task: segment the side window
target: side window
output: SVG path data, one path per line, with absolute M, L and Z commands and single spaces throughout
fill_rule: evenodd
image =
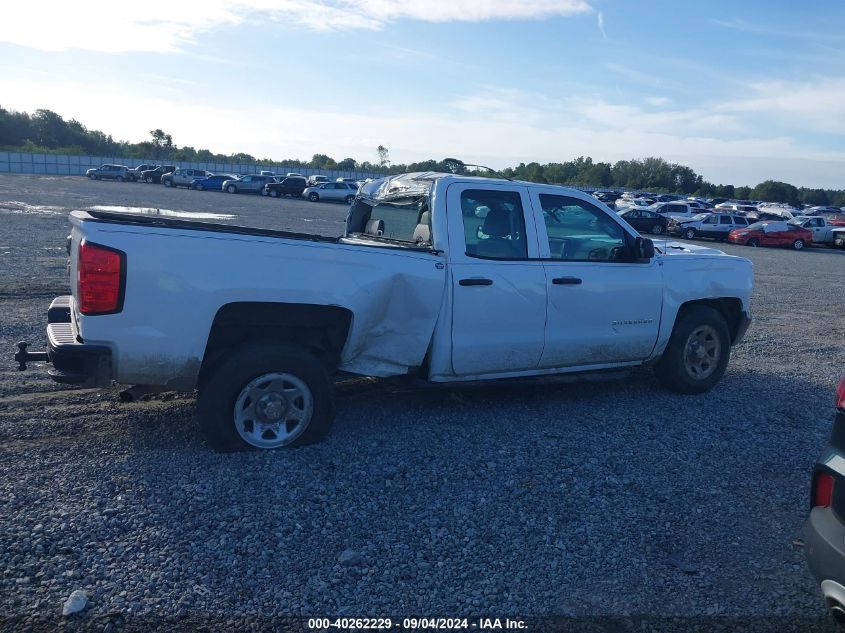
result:
M 246 176 L 242 178 L 242 182 L 252 182 L 253 179 L 252 176 Z
M 739 226 L 746 226 L 747 222 L 746 218 L 739 216 L 733 218 L 734 224 L 738 225 Z
M 524 213 L 519 192 L 491 190 L 466 190 L 460 195 L 467 256 L 495 259 L 527 259 L 527 242 L 525 234 Z
M 725 215 L 719 217 L 719 224 L 729 225 L 733 223 L 733 219 L 729 216 L 723 216 Z
M 615 222 L 599 209 L 579 199 L 558 195 L 540 194 L 539 198 L 548 235 L 551 259 L 562 260 L 620 261 L 625 259 L 625 233 L 621 226 Z

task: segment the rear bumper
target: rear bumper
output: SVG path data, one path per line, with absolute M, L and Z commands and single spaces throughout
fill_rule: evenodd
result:
M 831 508 L 816 507 L 811 512 L 805 526 L 805 549 L 808 565 L 813 575 L 820 584 L 826 600 L 830 607 L 832 601 L 845 605 L 845 526 L 835 515 Z
M 88 386 L 108 386 L 112 378 L 112 363 L 111 350 L 107 346 L 86 344 L 77 335 L 71 316 L 73 301 L 72 296 L 63 296 L 55 298 L 48 309 L 47 342 L 46 360 L 53 365 L 47 372 L 58 383 Z M 43 360 L 43 353 L 30 354 L 27 359 L 27 353 L 23 350 L 16 355 L 15 359 L 25 365 L 26 361 Z

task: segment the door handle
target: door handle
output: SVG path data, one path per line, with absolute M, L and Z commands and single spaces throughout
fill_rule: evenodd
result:
M 557 278 L 553 278 L 551 282 L 555 285 L 579 285 L 583 282 L 581 278 L 573 277 L 561 277 Z
M 469 278 L 467 279 L 461 279 L 458 283 L 462 286 L 489 286 L 493 284 L 493 282 L 491 279 L 483 278 Z

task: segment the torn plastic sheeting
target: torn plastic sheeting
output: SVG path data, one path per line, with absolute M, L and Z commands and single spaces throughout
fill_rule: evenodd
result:
M 359 197 L 365 200 L 374 202 L 401 197 L 426 195 L 430 193 L 433 180 L 439 175 L 435 172 L 415 172 L 381 179 L 366 183 L 359 189 Z

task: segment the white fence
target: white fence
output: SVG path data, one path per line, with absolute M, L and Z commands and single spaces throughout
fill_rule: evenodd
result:
M 0 152 L 0 173 L 13 173 L 55 175 L 84 175 L 87 169 L 105 164 L 113 164 L 124 165 L 131 168 L 144 164 L 166 164 L 189 169 L 202 169 L 215 173 L 256 174 L 263 170 L 271 171 L 276 174 L 283 174 L 294 172 L 309 176 L 315 174 L 322 174 L 332 179 L 341 177 L 362 180 L 368 178 L 379 178 L 385 175 L 355 170 L 351 171 L 314 169 L 292 166 L 249 163 L 221 163 L 176 161 L 161 159 L 135 159 L 99 156 L 85 156 Z

